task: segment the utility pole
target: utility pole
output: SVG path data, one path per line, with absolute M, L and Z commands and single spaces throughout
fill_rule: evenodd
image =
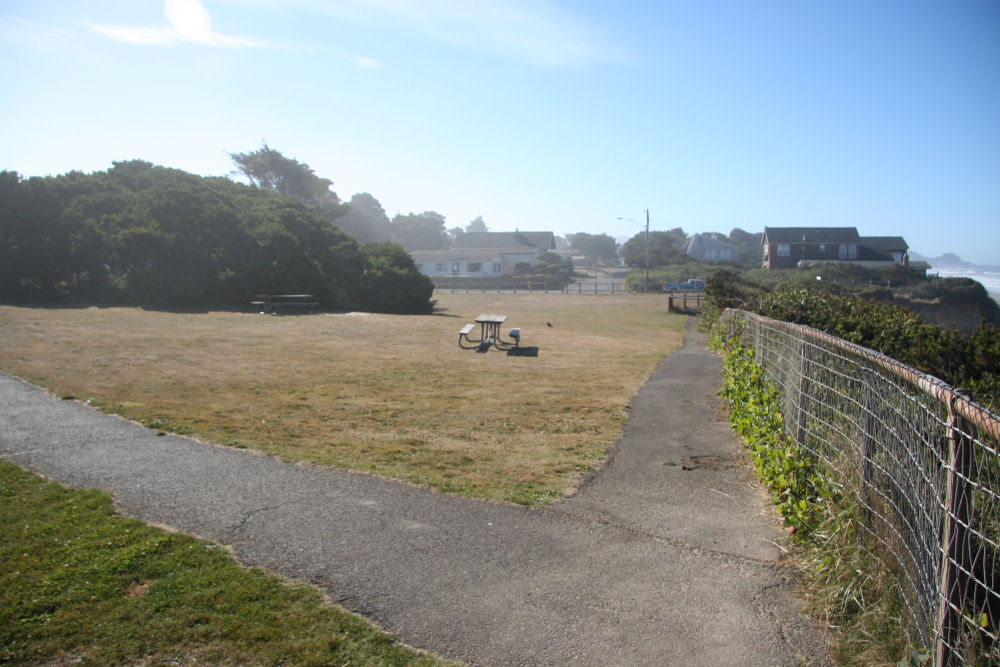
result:
M 649 237 L 649 209 L 645 210 L 646 217 L 645 240 L 645 275 L 644 292 L 648 291 L 649 279 L 649 250 L 650 246 Z
M 645 280 L 643 292 L 648 292 L 649 274 L 649 250 L 650 246 L 649 235 L 649 209 L 645 209 L 646 220 L 645 227 Z M 626 220 L 635 224 L 640 225 L 639 222 L 627 217 L 618 217 L 617 220 Z

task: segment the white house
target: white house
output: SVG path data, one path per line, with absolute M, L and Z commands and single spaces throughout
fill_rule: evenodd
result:
M 534 266 L 541 255 L 555 249 L 555 241 L 553 232 L 516 232 L 479 232 L 462 234 L 455 240 L 452 249 L 412 251 L 411 255 L 418 269 L 424 274 L 430 276 L 481 277 L 498 277 L 511 273 L 517 264 L 524 263 Z

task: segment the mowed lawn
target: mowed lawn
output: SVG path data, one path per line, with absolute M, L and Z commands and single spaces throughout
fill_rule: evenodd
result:
M 0 369 L 41 385 L 58 396 L 75 398 L 158 430 L 179 433 L 218 444 L 251 449 L 290 461 L 302 461 L 372 473 L 463 495 L 521 503 L 547 502 L 572 491 L 584 471 L 599 464 L 620 433 L 629 401 L 666 354 L 680 346 L 685 317 L 666 313 L 666 298 L 655 295 L 438 294 L 435 315 L 409 316 L 351 313 L 277 317 L 235 312 L 182 313 L 126 308 L 40 308 L 0 306 Z M 457 347 L 457 331 L 482 312 L 508 315 L 503 331 L 519 326 L 524 346 L 538 347 L 538 357 L 512 356 L 495 349 L 482 353 Z

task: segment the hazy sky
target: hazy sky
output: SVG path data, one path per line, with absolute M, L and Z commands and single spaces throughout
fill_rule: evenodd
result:
M 670 2 L 534 0 L 6 0 L 0 3 L 0 167 L 28 176 L 108 169 L 115 160 L 138 158 L 204 175 L 226 175 L 233 169 L 228 153 L 255 150 L 263 142 L 330 178 L 342 199 L 370 191 L 390 214 L 437 210 L 455 227 L 481 215 L 491 229 L 603 233 L 628 237 L 639 231 L 649 208 L 652 230 L 681 227 L 687 232 L 763 231 L 764 226 L 856 226 L 862 235 L 904 235 L 913 250 L 931 257 L 950 250 L 975 263 L 1000 265 L 1000 0 L 762 0 Z

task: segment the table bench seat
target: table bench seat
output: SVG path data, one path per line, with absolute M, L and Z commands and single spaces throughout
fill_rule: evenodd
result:
M 250 302 L 251 306 L 262 314 L 277 314 L 285 312 L 315 313 L 320 303 L 310 300 L 313 295 L 303 294 L 301 295 L 256 295 L 255 300 Z

